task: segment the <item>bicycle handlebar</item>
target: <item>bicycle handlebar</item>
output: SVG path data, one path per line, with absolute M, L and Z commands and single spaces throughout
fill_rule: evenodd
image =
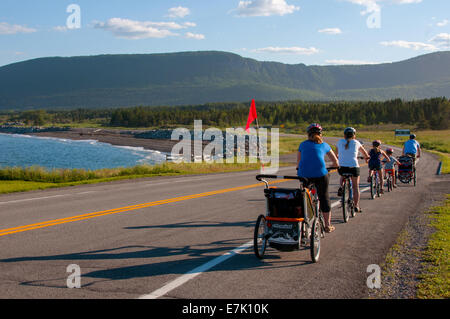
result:
M 257 175 L 256 178 L 258 181 L 262 181 L 262 178 L 279 179 L 285 179 L 300 180 L 301 178 L 302 177 L 294 176 L 285 176 L 273 175 L 259 174 L 261 175 Z
M 256 176 L 256 178 L 258 181 L 262 181 L 262 178 L 271 179 L 286 179 L 297 180 L 301 180 L 305 179 L 303 177 L 295 176 L 288 176 L 272 175 L 260 174 Z M 340 168 L 338 167 L 328 167 L 327 170 L 329 171 L 334 170 Z

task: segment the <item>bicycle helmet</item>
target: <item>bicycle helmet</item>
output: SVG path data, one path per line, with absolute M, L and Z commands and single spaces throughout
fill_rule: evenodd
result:
M 322 126 L 321 128 L 320 124 L 316 123 L 312 123 L 312 124 L 308 126 L 307 131 L 308 135 L 312 134 L 313 133 L 321 133 L 322 131 Z
M 352 127 L 347 127 L 344 131 L 344 135 L 347 137 L 351 137 L 355 135 L 356 134 L 356 130 Z
M 415 139 L 416 137 L 416 135 L 415 134 L 411 134 L 410 137 L 410 139 Z
M 381 141 L 380 140 L 376 140 L 372 142 L 372 145 L 375 147 L 377 147 L 381 145 Z
M 394 150 L 392 148 L 388 148 L 386 151 L 387 154 L 393 154 Z

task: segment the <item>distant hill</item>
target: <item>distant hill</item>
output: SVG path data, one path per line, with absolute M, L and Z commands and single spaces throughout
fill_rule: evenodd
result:
M 392 98 L 415 99 L 442 96 L 450 97 L 450 51 L 432 53 L 400 62 L 373 65 L 319 66 L 293 65 L 274 62 L 262 62 L 225 52 L 210 51 L 161 54 L 106 55 L 74 57 L 52 57 L 29 60 L 0 67 L 0 109 L 50 108 L 63 107 L 68 108 L 83 107 L 90 108 L 147 105 L 166 105 L 199 104 L 209 102 L 247 101 L 253 98 L 260 100 L 383 100 Z

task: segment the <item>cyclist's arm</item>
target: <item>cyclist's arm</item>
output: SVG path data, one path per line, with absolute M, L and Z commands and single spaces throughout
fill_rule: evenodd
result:
M 327 155 L 332 163 L 333 166 L 335 167 L 339 167 L 339 163 L 338 158 L 337 159 L 335 152 L 334 154 L 333 150 L 330 150 L 327 154 Z
M 367 152 L 363 146 L 360 146 L 359 151 L 364 155 L 366 162 L 369 158 L 370 160 L 370 157 Z
M 390 162 L 390 159 L 386 153 L 382 150 L 381 149 L 381 153 L 386 160 Z
M 297 156 L 297 167 L 296 165 L 297 169 L 298 169 L 301 158 L 301 153 L 302 152 L 298 151 Z
M 418 145 L 417 153 L 417 157 L 418 159 L 421 155 L 421 149 L 420 145 Z
M 339 152 L 337 144 L 335 147 L 336 147 L 336 153 L 335 154 L 338 159 L 339 157 Z

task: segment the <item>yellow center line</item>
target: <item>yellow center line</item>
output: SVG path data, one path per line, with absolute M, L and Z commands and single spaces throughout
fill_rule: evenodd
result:
M 225 189 L 178 197 L 162 200 L 128 206 L 118 208 L 95 212 L 74 216 L 58 219 L 41 222 L 32 224 L 5 229 L 0 230 L 0 237 L 11 234 L 42 228 L 78 221 L 98 217 L 125 212 L 131 211 L 144 208 L 166 204 L 204 197 L 236 191 L 258 187 L 264 185 L 263 183 L 258 183 L 249 185 Z M 269 184 L 274 184 L 289 181 L 286 179 L 269 182 Z

